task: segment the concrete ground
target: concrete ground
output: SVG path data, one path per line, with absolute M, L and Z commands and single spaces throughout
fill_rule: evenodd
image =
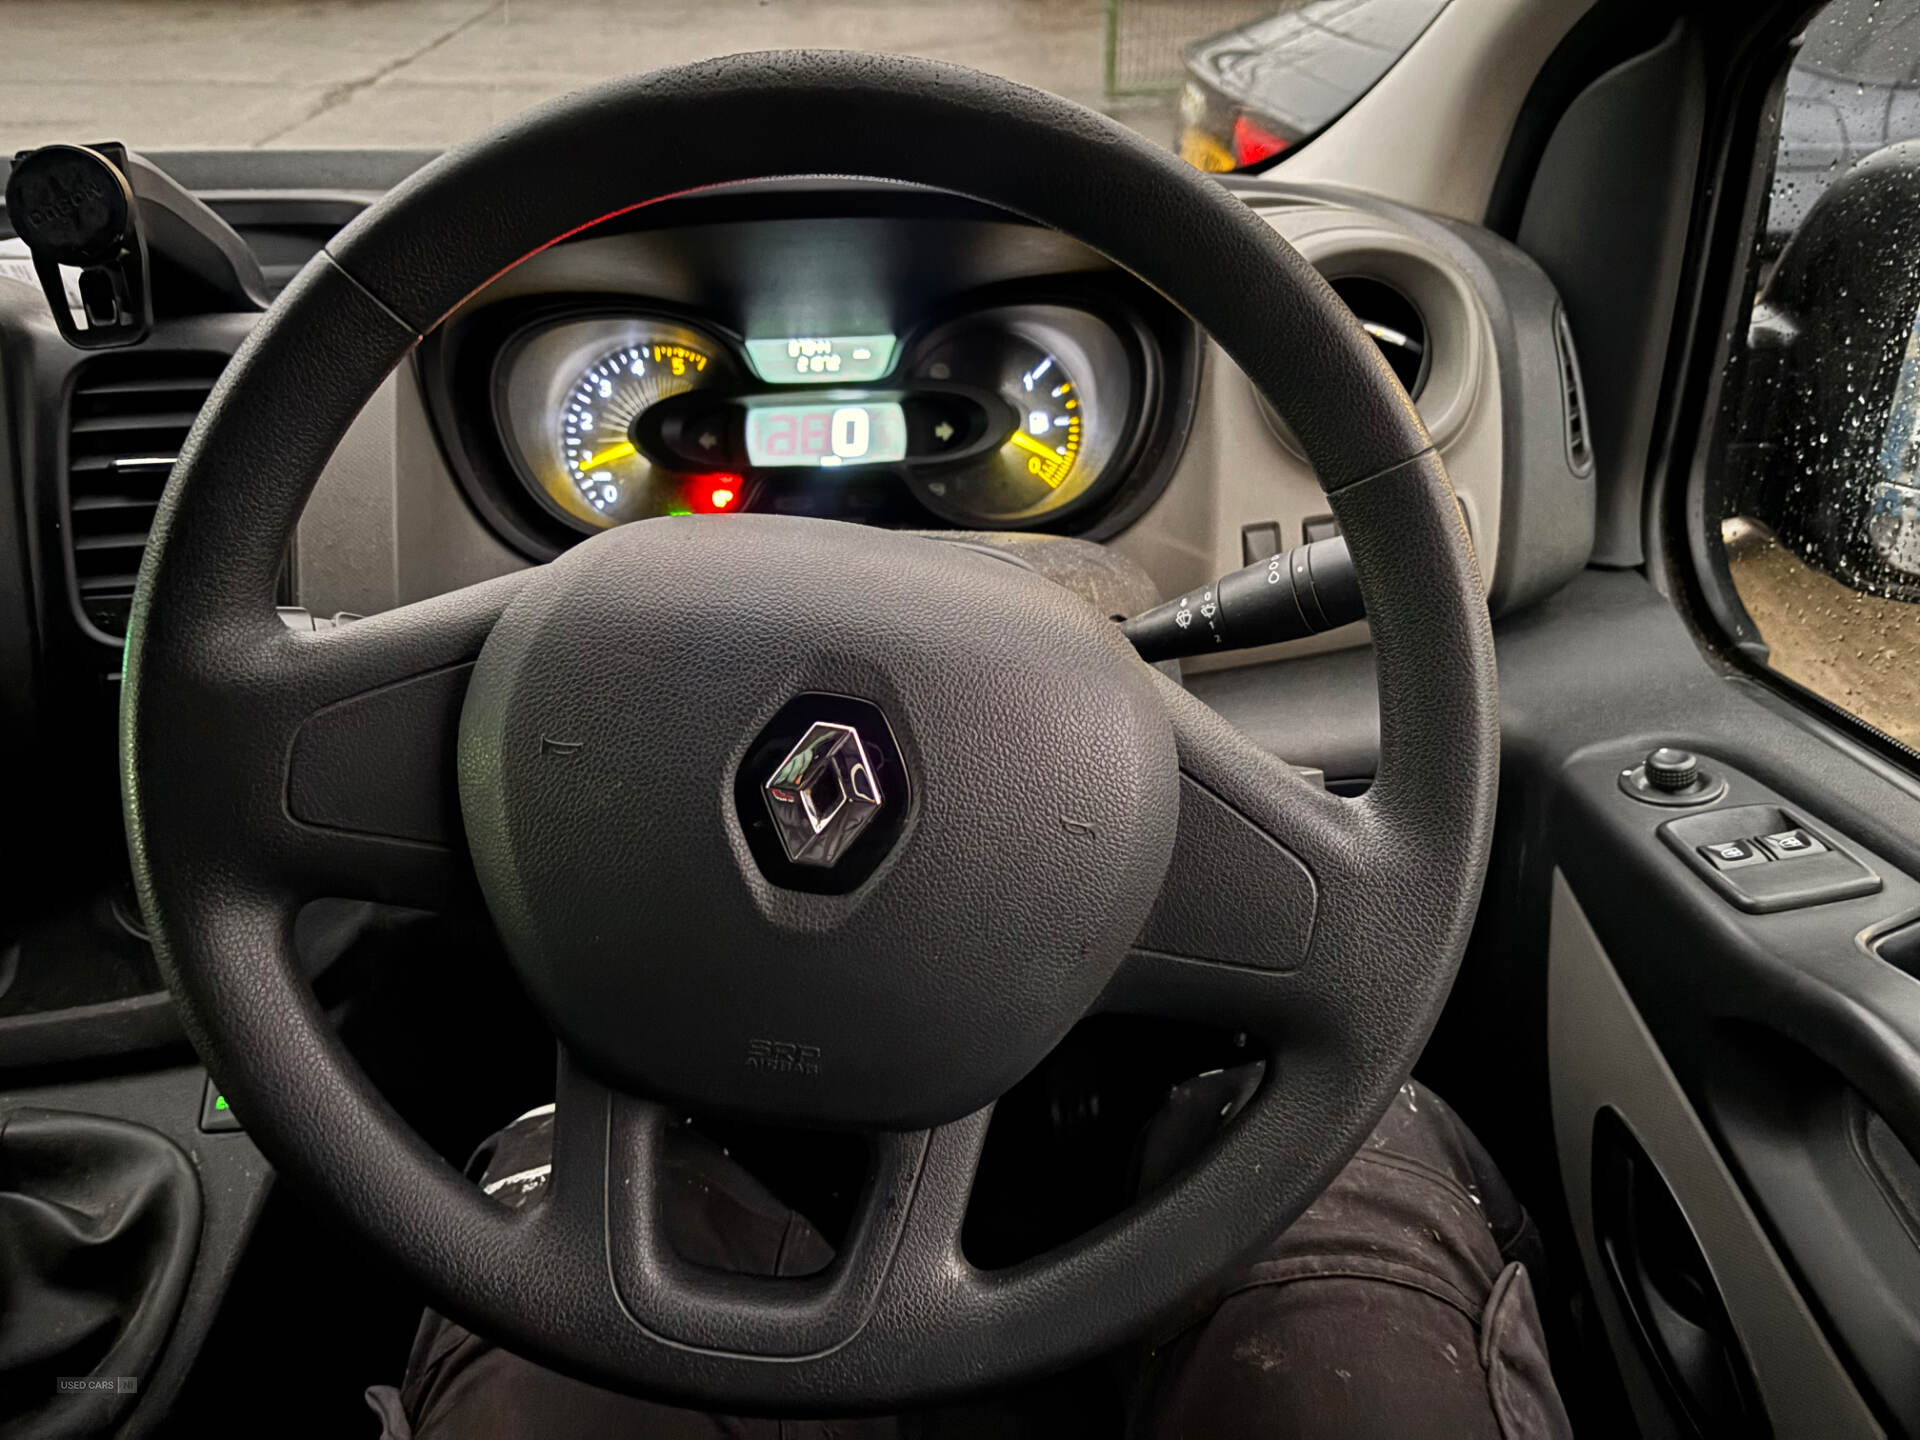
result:
M 1907 744 L 1920 748 L 1920 606 L 1855 591 L 1829 576 L 1807 567 L 1758 523 L 1737 518 L 1722 525 L 1730 571 L 1740 599 L 1771 651 L 1770 664 L 1775 670 Z
M 57 139 L 116 139 L 147 150 L 237 147 L 440 147 L 469 137 L 533 105 L 607 77 L 734 51 L 800 46 L 885 50 L 969 63 L 1112 111 L 1163 144 L 1172 140 L 1172 106 L 1167 98 L 1105 103 L 1105 0 L 554 0 L 0 0 L 0 154 Z M 1135 0 L 1136 11 L 1175 11 L 1190 4 L 1190 39 L 1220 26 L 1218 0 Z M 672 142 L 660 137 L 635 137 L 636 144 Z

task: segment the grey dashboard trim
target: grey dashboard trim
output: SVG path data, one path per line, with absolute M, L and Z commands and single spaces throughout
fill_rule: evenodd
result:
M 354 422 L 316 485 L 296 534 L 298 602 L 319 616 L 345 611 L 366 615 L 456 589 L 528 566 L 528 561 L 510 548 L 476 516 L 442 455 L 412 366 L 402 366 L 387 379 Z
M 1384 279 L 1426 312 L 1433 373 L 1416 406 L 1429 428 L 1461 501 L 1485 576 L 1495 569 L 1502 525 L 1503 403 L 1484 304 L 1458 267 L 1397 220 L 1350 203 L 1344 191 L 1241 184 L 1230 186 L 1322 273 Z M 1299 449 L 1271 420 L 1243 374 L 1217 347 L 1209 346 L 1197 420 L 1182 462 L 1159 501 L 1113 543 L 1143 565 L 1169 595 L 1194 587 L 1242 566 L 1241 532 L 1248 525 L 1277 525 L 1283 545 L 1301 544 L 1307 520 L 1328 513 L 1324 490 Z M 1364 644 L 1367 630 L 1360 624 L 1284 645 L 1188 661 L 1190 674 Z
M 1579 474 L 1567 461 L 1553 329 L 1560 298 L 1546 272 L 1524 250 L 1484 227 L 1427 214 L 1386 198 L 1362 192 L 1236 177 L 1231 186 L 1255 206 L 1338 202 L 1371 215 L 1403 231 L 1459 273 L 1477 295 L 1491 329 L 1503 404 L 1501 483 L 1503 517 L 1489 600 L 1496 616 L 1523 607 L 1558 587 L 1589 561 L 1595 541 L 1595 482 L 1593 473 Z
M 1422 214 L 1388 200 L 1334 187 L 1234 178 L 1227 185 L 1310 250 L 1324 234 L 1342 271 L 1367 273 L 1369 248 L 1385 262 L 1417 265 L 1463 292 L 1475 335 L 1464 385 L 1449 415 L 1431 415 L 1482 554 L 1495 613 L 1523 606 L 1557 586 L 1584 563 L 1592 534 L 1591 481 L 1567 473 L 1552 349 L 1553 288 L 1523 254 L 1496 236 Z M 1239 564 L 1239 525 L 1273 518 L 1290 531 L 1324 508 L 1310 470 L 1269 432 L 1238 371 L 1215 351 L 1204 366 L 1196 418 L 1165 493 L 1141 515 L 1117 515 L 1096 531 L 1148 568 L 1164 592 L 1200 582 Z M 254 182 L 299 182 L 288 201 L 337 203 L 371 193 L 372 169 L 402 172 L 425 157 L 386 156 L 379 167 L 359 168 L 355 157 L 320 154 L 249 162 L 234 174 L 216 174 L 218 156 L 185 156 L 182 166 L 218 186 L 222 204 L 256 207 L 269 197 Z M 575 244 L 545 260 L 555 271 L 546 281 L 577 287 L 599 270 L 588 258 L 596 247 L 622 248 L 620 236 Z M 1365 643 L 1364 626 L 1303 644 L 1236 658 L 1240 664 Z M 1029 273 L 1085 268 L 1089 258 L 1061 253 L 1036 236 L 1024 267 Z M 443 457 L 393 472 L 396 489 L 407 492 L 448 472 Z M 858 188 L 860 181 L 820 180 L 734 188 L 740 192 Z M 378 601 L 332 592 L 309 602 L 318 608 L 378 609 Z M 302 536 L 303 555 L 339 550 L 334 539 Z M 1246 515 L 1221 513 L 1233 495 L 1252 492 Z M 448 538 L 471 551 L 470 526 L 456 523 Z M 507 288 L 536 281 L 530 273 L 506 277 Z M 408 544 L 406 566 L 422 562 L 417 546 Z

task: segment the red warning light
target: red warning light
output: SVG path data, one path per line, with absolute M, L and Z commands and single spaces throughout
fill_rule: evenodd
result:
M 688 487 L 689 508 L 695 513 L 710 514 L 725 513 L 739 508 L 744 490 L 744 482 L 740 476 L 731 474 L 713 474 L 694 477 Z

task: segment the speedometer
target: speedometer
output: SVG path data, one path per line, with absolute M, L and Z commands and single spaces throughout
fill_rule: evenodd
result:
M 631 317 L 568 322 L 540 330 L 503 353 L 504 419 L 511 450 L 546 504 L 580 528 L 596 529 L 694 508 L 729 508 L 738 503 L 743 482 L 731 475 L 706 476 L 655 466 L 636 442 L 635 425 L 641 415 L 664 399 L 735 379 L 726 351 L 708 337 L 671 322 Z

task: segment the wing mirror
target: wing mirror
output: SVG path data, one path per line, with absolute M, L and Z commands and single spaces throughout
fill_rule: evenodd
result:
M 1764 278 L 1753 311 L 1746 354 L 1729 376 L 1730 432 L 1724 450 L 1722 514 L 1758 521 L 1807 564 L 1856 590 L 1920 602 L 1920 142 L 1903 142 L 1875 152 L 1833 183 L 1817 201 Z

